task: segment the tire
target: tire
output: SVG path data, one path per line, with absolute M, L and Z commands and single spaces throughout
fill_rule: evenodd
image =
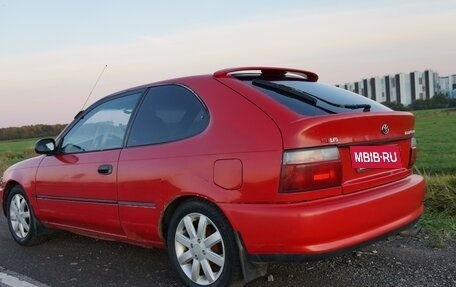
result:
M 171 218 L 167 235 L 168 251 L 169 257 L 173 268 L 185 286 L 189 286 L 193 287 L 200 286 L 220 287 L 238 283 L 240 278 L 241 271 L 240 267 L 239 254 L 233 231 L 228 221 L 218 208 L 201 200 L 190 200 L 180 205 Z
M 32 246 L 41 243 L 45 238 L 38 233 L 42 227 L 35 217 L 32 209 L 23 189 L 19 186 L 14 186 L 7 198 L 7 219 L 10 232 L 14 240 L 21 245 L 26 246 Z

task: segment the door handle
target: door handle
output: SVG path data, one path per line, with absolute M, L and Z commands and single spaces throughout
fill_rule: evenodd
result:
M 104 164 L 98 167 L 98 173 L 102 174 L 106 174 L 107 175 L 112 173 L 113 167 L 111 164 Z

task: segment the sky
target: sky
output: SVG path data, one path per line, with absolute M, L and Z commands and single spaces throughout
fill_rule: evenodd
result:
M 373 76 L 418 70 L 433 69 L 441 75 L 456 74 L 456 0 L 394 0 L 373 1 L 369 0 L 273 1 L 211 1 L 207 0 L 175 1 L 60 0 L 50 1 L 0 0 L 0 128 L 37 124 L 69 123 L 81 108 L 103 69 L 107 67 L 91 96 L 88 105 L 111 93 L 131 87 L 170 78 L 199 74 L 210 74 L 220 69 L 238 66 L 279 66 L 315 71 L 320 77 L 320 81 L 331 84 L 343 83 Z

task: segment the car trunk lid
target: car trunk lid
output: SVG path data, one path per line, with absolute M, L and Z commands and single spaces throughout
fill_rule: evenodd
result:
M 285 126 L 282 130 L 285 150 L 290 150 L 328 146 L 334 146 L 338 147 L 342 168 L 342 193 L 349 193 L 380 185 L 400 179 L 411 174 L 411 165 L 414 159 L 412 140 L 414 132 L 414 117 L 411 113 L 401 112 L 368 113 L 353 113 L 301 118 Z M 372 147 L 381 151 L 384 146 L 392 147 L 400 153 L 400 162 L 393 168 L 364 168 L 354 167 L 354 147 Z

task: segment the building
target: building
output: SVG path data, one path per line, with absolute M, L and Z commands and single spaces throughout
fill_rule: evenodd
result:
M 415 71 L 408 73 L 404 73 L 366 78 L 356 82 L 340 84 L 336 86 L 359 94 L 379 102 L 395 102 L 407 106 L 416 100 L 423 100 L 430 99 L 439 93 L 445 94 L 448 96 L 452 96 L 456 97 L 456 75 L 445 77 L 439 77 L 437 72 L 429 69 L 423 72 L 419 71 Z
M 444 77 L 440 77 L 439 80 L 439 92 L 451 98 L 456 98 L 456 74 L 453 75 Z

